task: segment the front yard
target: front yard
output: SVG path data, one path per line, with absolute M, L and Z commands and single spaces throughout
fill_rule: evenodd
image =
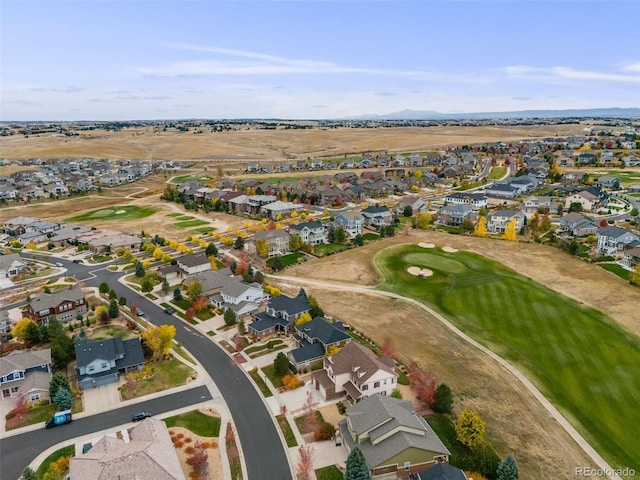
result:
M 147 364 L 153 368 L 153 373 L 151 377 L 141 380 L 135 382 L 132 389 L 126 384 L 120 388 L 121 400 L 126 400 L 169 389 L 185 384 L 191 376 L 195 376 L 196 372 L 175 358 Z
M 10 430 L 40 423 L 44 424 L 44 422 L 51 418 L 55 412 L 59 410 L 55 404 L 46 404 L 30 408 L 25 414 L 19 414 L 10 418 L 6 419 L 5 430 Z M 83 411 L 81 398 L 77 397 L 73 401 L 72 413 L 77 413 Z M 11 416 L 9 413 L 5 418 Z

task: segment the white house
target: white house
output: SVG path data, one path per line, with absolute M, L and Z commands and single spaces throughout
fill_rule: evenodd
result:
M 335 221 L 342 226 L 348 236 L 351 238 L 355 237 L 357 235 L 361 235 L 364 222 L 364 217 L 360 213 L 354 212 L 345 212 L 341 213 L 335 217 Z

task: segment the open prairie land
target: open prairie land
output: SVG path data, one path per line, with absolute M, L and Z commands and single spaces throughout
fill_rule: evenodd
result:
M 445 126 L 417 128 L 354 128 L 291 130 L 240 130 L 221 133 L 158 132 L 152 127 L 143 127 L 112 132 L 102 131 L 84 132 L 76 137 L 53 137 L 49 135 L 33 135 L 26 138 L 20 134 L 2 138 L 2 155 L 8 159 L 43 158 L 73 158 L 86 157 L 120 159 L 165 160 L 229 160 L 290 159 L 325 156 L 359 155 L 363 152 L 382 151 L 395 152 L 426 151 L 443 147 L 494 141 L 513 141 L 583 133 L 583 125 L 529 126 L 497 126 L 465 127 Z

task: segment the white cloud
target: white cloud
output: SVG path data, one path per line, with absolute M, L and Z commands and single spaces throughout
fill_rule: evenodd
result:
M 508 66 L 503 69 L 508 77 L 554 81 L 559 80 L 598 81 L 621 83 L 640 83 L 640 75 L 607 72 L 603 72 L 579 70 L 565 66 L 543 67 L 536 67 L 525 65 L 517 65 L 515 66 Z M 640 72 L 640 64 L 626 66 L 623 70 L 634 72 L 636 71 Z

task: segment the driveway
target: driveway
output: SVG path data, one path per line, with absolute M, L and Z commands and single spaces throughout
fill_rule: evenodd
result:
M 115 383 L 85 390 L 83 394 L 84 408 L 84 413 L 89 414 L 94 414 L 115 409 L 121 406 L 119 395 L 117 388 L 118 384 Z

